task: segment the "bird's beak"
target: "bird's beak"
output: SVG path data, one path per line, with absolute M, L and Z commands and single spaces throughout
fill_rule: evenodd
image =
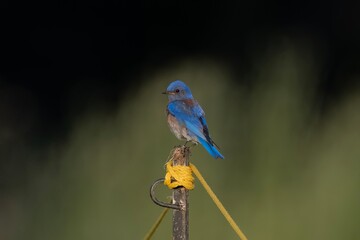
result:
M 176 94 L 172 91 L 164 91 L 166 92 L 162 92 L 162 94 L 172 95 Z

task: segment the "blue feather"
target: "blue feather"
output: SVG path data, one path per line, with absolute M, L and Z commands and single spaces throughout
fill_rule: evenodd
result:
M 209 154 L 215 158 L 219 158 L 224 159 L 224 157 L 217 149 L 214 145 L 212 145 L 205 140 L 205 139 L 200 138 L 198 139 L 199 141 L 202 145 L 209 153 Z

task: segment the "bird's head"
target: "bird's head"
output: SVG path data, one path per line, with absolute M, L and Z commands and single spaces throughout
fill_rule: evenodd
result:
M 190 88 L 183 82 L 179 80 L 173 81 L 175 82 L 170 83 L 167 89 L 163 94 L 167 94 L 170 102 L 171 101 L 179 100 L 192 99 L 193 97 Z

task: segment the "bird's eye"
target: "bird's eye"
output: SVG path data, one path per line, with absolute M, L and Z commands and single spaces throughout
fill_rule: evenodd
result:
M 178 93 L 181 91 L 178 89 L 176 89 L 175 92 Z

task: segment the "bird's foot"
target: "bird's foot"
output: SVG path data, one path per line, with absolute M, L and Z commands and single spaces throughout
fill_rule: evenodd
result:
M 193 144 L 189 146 L 191 148 L 198 145 L 198 142 L 193 141 L 189 140 L 190 141 L 186 141 L 184 145 L 182 146 L 187 147 L 187 143 L 191 142 Z

